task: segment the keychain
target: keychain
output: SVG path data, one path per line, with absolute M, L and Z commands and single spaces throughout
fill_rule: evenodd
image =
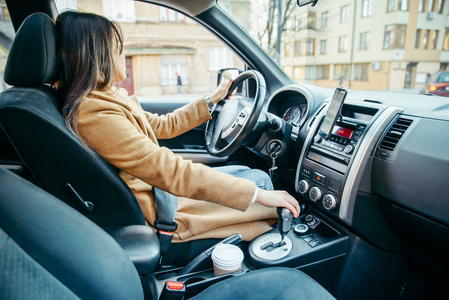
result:
M 280 145 L 276 145 L 272 150 L 270 154 L 270 156 L 272 160 L 272 165 L 270 169 L 269 170 L 269 174 L 274 186 L 276 186 L 278 181 L 278 174 L 277 170 L 278 168 L 275 161 L 276 160 L 278 151 L 280 147 Z

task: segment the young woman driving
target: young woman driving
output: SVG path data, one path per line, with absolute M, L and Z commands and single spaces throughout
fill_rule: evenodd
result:
M 205 98 L 200 98 L 169 114 L 161 116 L 143 111 L 135 96 L 128 96 L 126 90 L 114 86 L 126 78 L 126 69 L 122 34 L 119 26 L 103 17 L 94 14 L 69 11 L 61 14 L 56 21 L 58 40 L 58 59 L 60 79 L 56 86 L 64 102 L 63 114 L 69 127 L 78 137 L 118 170 L 120 176 L 129 186 L 134 193 L 140 204 L 148 224 L 153 226 L 156 219 L 156 211 L 153 186 L 179 197 L 177 214 L 178 228 L 174 234 L 174 242 L 181 242 L 206 238 L 223 238 L 237 232 L 242 234 L 244 240 L 250 240 L 271 229 L 267 221 L 277 218 L 275 207 L 286 207 L 297 217 L 300 211 L 298 202 L 286 192 L 265 190 L 272 187 L 270 180 L 265 172 L 243 168 L 232 171 L 236 176 L 254 178 L 256 183 L 250 180 L 233 176 L 204 165 L 185 160 L 168 149 L 159 146 L 157 139 L 168 139 L 179 135 L 211 119 L 209 104 Z M 232 82 L 228 81 L 221 84 L 210 96 L 210 102 L 216 103 L 225 97 Z

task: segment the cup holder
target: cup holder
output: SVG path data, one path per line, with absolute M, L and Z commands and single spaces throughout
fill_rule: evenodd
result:
M 184 281 L 184 285 L 187 285 L 185 286 L 195 283 L 200 282 L 205 280 L 207 278 L 201 277 L 192 277 Z

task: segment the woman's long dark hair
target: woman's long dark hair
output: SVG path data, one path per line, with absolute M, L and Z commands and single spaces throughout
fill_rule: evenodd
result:
M 59 79 L 56 85 L 60 98 L 63 102 L 62 114 L 65 117 L 68 128 L 79 137 L 77 126 L 77 110 L 82 100 L 91 92 L 95 90 L 105 90 L 111 87 L 114 76 L 116 76 L 113 59 L 114 53 L 121 53 L 123 48 L 123 38 L 121 29 L 119 25 L 103 17 L 96 14 L 72 11 L 66 11 L 59 15 L 56 21 L 57 39 L 57 53 L 59 73 Z

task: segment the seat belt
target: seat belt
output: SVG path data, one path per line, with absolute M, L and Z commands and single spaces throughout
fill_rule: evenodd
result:
M 161 258 L 166 254 L 167 254 L 170 247 L 173 236 L 173 232 L 178 228 L 178 224 L 175 220 L 175 218 L 178 206 L 178 197 L 154 187 L 154 191 L 156 204 L 157 214 L 157 219 L 154 225 L 157 230 L 157 235 L 159 239 L 160 247 Z

